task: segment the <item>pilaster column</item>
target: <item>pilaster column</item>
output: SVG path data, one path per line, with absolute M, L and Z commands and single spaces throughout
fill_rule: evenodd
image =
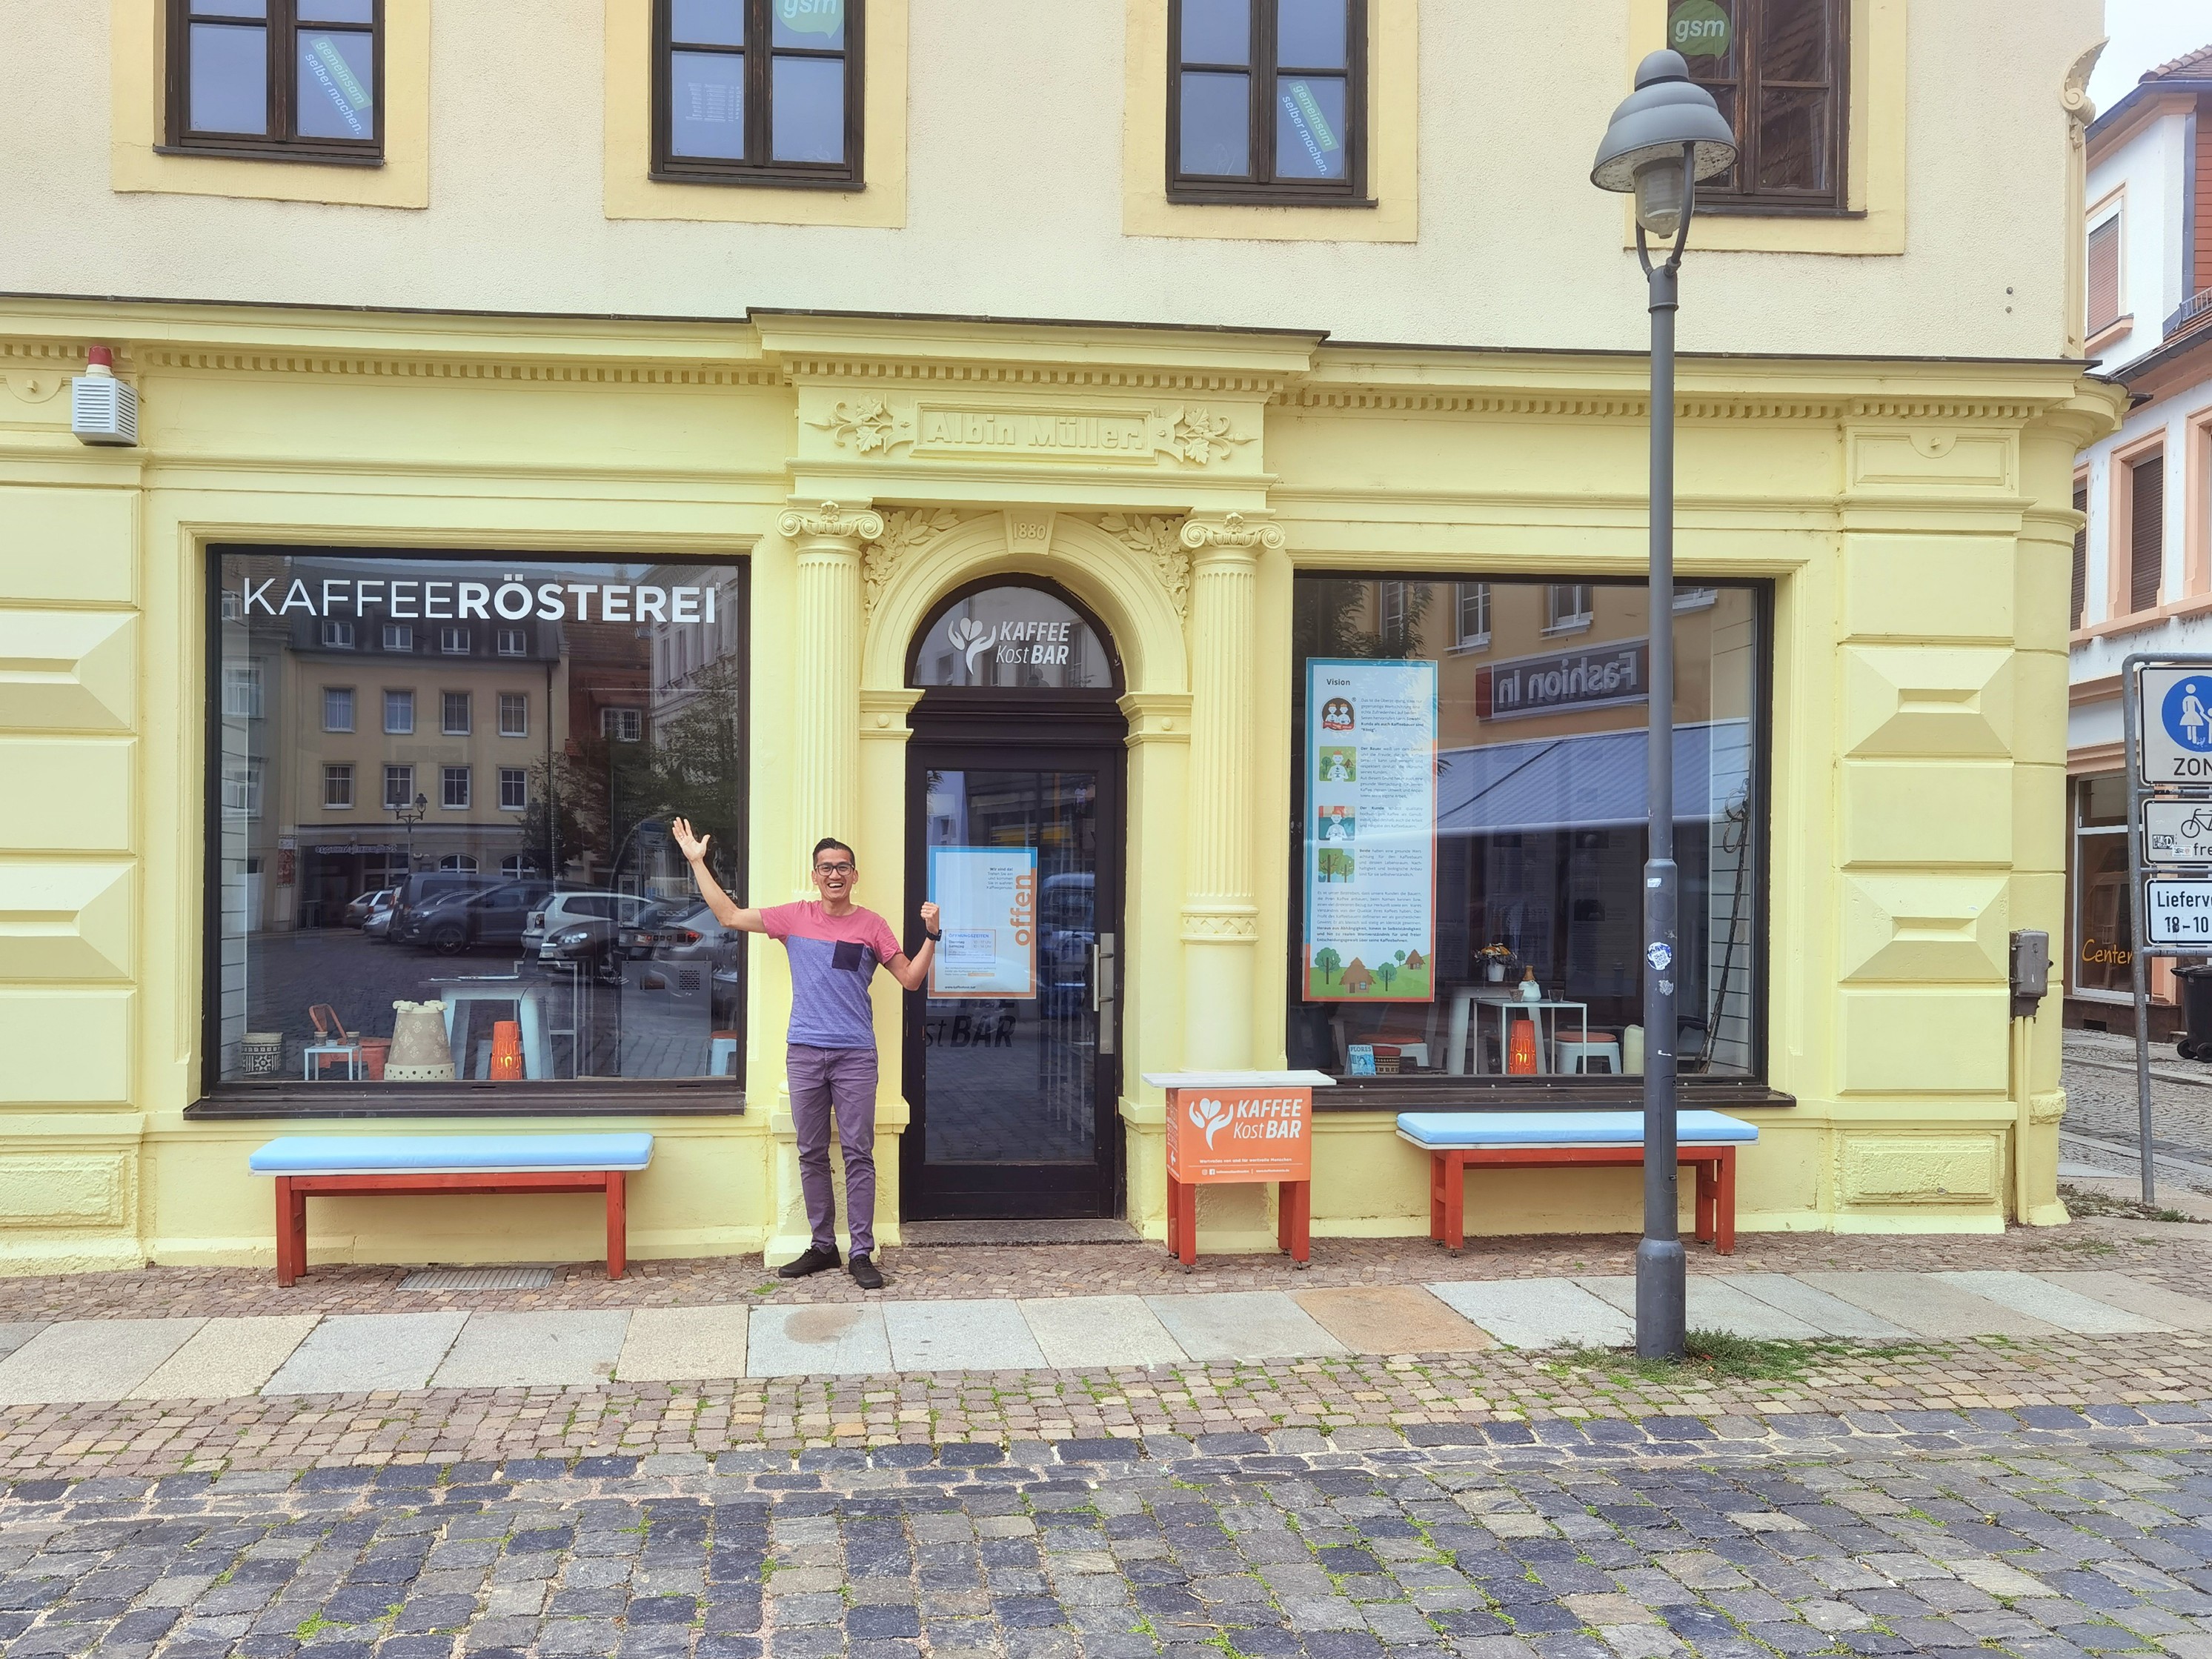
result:
M 1187 793 L 1188 887 L 1182 917 L 1186 989 L 1185 1060 L 1192 1069 L 1232 1068 L 1252 1065 L 1258 915 L 1255 892 L 1255 713 L 1252 705 L 1258 551 L 1284 546 L 1282 530 L 1231 512 L 1217 520 L 1192 518 L 1182 527 L 1181 541 L 1192 553 L 1190 611 L 1192 680 L 1191 750 Z
M 871 508 L 848 509 L 827 501 L 817 510 L 792 509 L 780 515 L 778 530 L 795 544 L 797 568 L 793 668 L 796 677 L 794 755 L 789 786 L 793 842 L 801 851 L 825 835 L 853 839 L 860 796 L 859 760 L 862 545 L 884 535 L 883 516 Z

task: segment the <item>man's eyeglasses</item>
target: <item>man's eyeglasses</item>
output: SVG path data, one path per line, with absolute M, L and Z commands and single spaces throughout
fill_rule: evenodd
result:
M 856 866 L 852 862 L 839 862 L 829 864 L 817 864 L 815 867 L 816 873 L 827 876 L 841 875 L 850 876 L 855 872 Z

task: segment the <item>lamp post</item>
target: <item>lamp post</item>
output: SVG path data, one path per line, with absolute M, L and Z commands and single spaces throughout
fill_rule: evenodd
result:
M 415 827 L 427 814 L 427 796 L 418 792 L 411 804 L 395 805 L 390 808 L 396 818 L 404 826 L 407 834 L 406 866 L 409 872 L 413 872 L 412 837 Z
M 1677 1203 L 1676 969 L 1678 953 L 1678 872 L 1674 860 L 1673 555 L 1674 319 L 1678 299 L 1677 275 L 1693 209 L 1695 183 L 1726 170 L 1737 153 L 1732 130 L 1708 92 L 1691 81 L 1683 56 L 1666 49 L 1647 56 L 1637 69 L 1635 91 L 1616 108 L 1593 166 L 1592 182 L 1602 190 L 1634 193 L 1638 260 L 1648 278 L 1651 332 L 1648 798 L 1647 860 L 1644 867 L 1644 1231 L 1637 1252 L 1636 1339 L 1639 1357 L 1679 1358 L 1686 1352 L 1686 1281 Z M 1652 238 L 1666 245 L 1660 262 L 1652 259 Z

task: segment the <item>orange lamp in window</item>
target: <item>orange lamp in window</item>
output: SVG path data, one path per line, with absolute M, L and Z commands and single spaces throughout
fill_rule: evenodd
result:
M 1538 1072 L 1538 1057 L 1534 1021 L 1527 1018 L 1511 1018 L 1506 1073 L 1516 1075 L 1533 1075 Z
M 493 1080 L 522 1080 L 525 1074 L 520 1050 L 519 1021 L 496 1021 L 494 1025 L 492 1048 L 488 1067 L 489 1077 Z

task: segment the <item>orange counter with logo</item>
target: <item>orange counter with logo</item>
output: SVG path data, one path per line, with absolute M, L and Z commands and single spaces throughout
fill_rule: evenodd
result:
M 1166 1091 L 1166 1146 L 1169 1249 L 1190 1268 L 1196 1255 L 1196 1188 L 1202 1185 L 1273 1182 L 1279 1185 L 1279 1243 L 1300 1267 L 1310 1259 L 1313 1088 L 1331 1085 L 1334 1079 L 1318 1071 L 1147 1073 L 1145 1080 Z

